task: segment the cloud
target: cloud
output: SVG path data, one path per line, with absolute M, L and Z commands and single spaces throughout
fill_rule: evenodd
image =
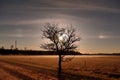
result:
M 101 35 L 99 35 L 98 38 L 100 39 L 104 39 L 111 38 L 111 36 Z
M 99 35 L 98 38 L 101 39 L 111 39 L 120 38 L 120 36 L 116 36 L 108 35 Z
M 61 10 L 65 11 L 79 9 L 77 10 L 97 11 L 101 11 L 113 13 L 120 13 L 120 8 L 119 8 L 120 6 L 118 5 L 119 1 L 114 0 L 110 1 L 102 0 L 98 1 L 100 0 L 26 0 L 28 1 L 19 0 L 21 1 L 17 0 L 13 0 L 9 1 L 3 1 L 0 3 L 1 7 L 1 11 L 4 13 L 16 13 L 20 15 L 22 14 L 26 15 L 25 14 L 29 15 L 30 14 L 35 14 L 39 13 L 37 14 L 44 12 L 42 13 L 46 12 L 44 13 L 48 12 L 47 14 L 52 11 L 57 13 L 57 11 L 58 13 L 60 9 Z M 43 13 L 42 15 L 44 15 Z
M 36 30 L 31 28 L 19 28 L 21 27 L 17 28 L 18 27 L 14 28 L 10 29 L 12 30 L 7 30 L 3 32 L 0 32 L 0 37 L 6 37 L 19 38 L 37 38 L 41 36 L 39 31 Z
M 101 18 L 101 16 L 99 15 L 95 14 L 97 13 L 95 12 L 102 14 L 102 12 L 114 13 L 115 15 L 116 13 L 118 14 L 120 13 L 119 4 L 118 6 L 117 0 L 113 0 L 108 2 L 107 0 L 74 0 L 25 0 L 27 1 L 21 0 L 6 0 L 8 1 L 1 0 L 0 3 L 1 8 L 0 9 L 0 24 L 3 25 L 18 25 L 23 24 L 21 25 L 28 24 L 40 24 L 41 22 L 43 23 L 45 21 L 55 21 L 57 20 L 61 22 L 62 20 L 65 21 L 65 19 L 69 21 L 73 19 L 74 20 L 79 21 L 82 17 L 82 22 L 88 21 L 89 18 L 90 18 L 91 19 L 96 17 L 95 15 L 97 15 L 97 17 L 97 18 Z M 65 18 L 64 20 L 61 18 Z M 92 14 L 90 13 L 93 12 Z M 88 19 L 88 15 L 89 17 Z

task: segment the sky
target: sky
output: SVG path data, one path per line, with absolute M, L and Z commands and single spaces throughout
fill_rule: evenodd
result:
M 120 0 L 0 0 L 0 47 L 4 46 L 6 48 L 10 48 L 11 45 L 14 45 L 16 39 L 18 45 L 16 46 L 20 49 L 24 49 L 26 47 L 27 49 L 36 50 L 41 50 L 40 45 L 46 41 L 41 37 L 41 31 L 42 25 L 49 22 L 50 23 L 55 23 L 60 25 L 60 27 L 64 27 L 68 26 L 72 24 L 76 30 L 76 34 L 82 38 L 78 44 L 77 42 L 78 48 L 76 49 L 82 53 L 113 53 L 120 52 Z

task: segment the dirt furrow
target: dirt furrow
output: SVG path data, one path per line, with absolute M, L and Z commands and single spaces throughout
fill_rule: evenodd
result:
M 33 73 L 36 73 L 34 72 L 45 74 L 43 76 L 47 75 L 46 76 L 47 79 L 43 79 L 44 80 L 50 80 L 48 79 L 52 80 L 54 79 L 54 77 L 57 77 L 57 72 L 54 70 L 46 69 L 34 66 L 19 62 L 8 60 L 1 60 L 2 62 L 12 65 L 22 67 L 22 68 L 32 70 Z M 91 80 L 89 79 L 96 80 L 104 80 L 97 77 L 90 76 L 78 75 L 67 73 L 63 72 L 63 80 L 81 80 L 82 77 L 82 79 Z M 41 80 L 42 80 L 42 79 L 38 79 Z M 52 78 L 53 78 L 53 79 L 52 79 Z
M 10 60 L 0 60 L 1 61 L 8 64 L 21 67 L 25 69 L 31 70 L 33 74 L 33 72 L 37 73 L 35 72 L 40 73 L 47 75 L 46 78 L 48 75 L 48 77 L 52 76 L 50 77 L 57 77 L 57 71 L 48 69 L 46 69 L 32 65 L 30 65 L 23 63 Z
M 33 79 L 26 75 L 22 75 L 24 74 L 18 72 L 18 71 L 10 69 L 10 68 L 5 67 L 1 66 L 0 68 L 4 70 L 10 74 L 16 77 L 21 80 L 36 80 L 34 79 Z
M 4 70 L 8 73 L 16 77 L 21 80 L 47 80 L 51 79 L 52 80 L 56 80 L 54 78 L 50 77 L 47 76 L 47 75 L 39 73 L 33 70 L 28 68 L 26 70 L 25 66 L 23 67 L 14 65 L 7 62 L 7 63 L 3 61 L 1 61 L 0 64 L 1 65 L 3 66 L 0 66 L 0 68 Z
M 0 67 L 0 80 L 21 80 L 17 78 L 16 77 L 11 75 L 4 70 Z

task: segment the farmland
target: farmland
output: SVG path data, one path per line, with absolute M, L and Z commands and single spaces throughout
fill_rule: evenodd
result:
M 0 80 L 57 80 L 58 57 L 56 56 L 14 56 L 10 55 L 12 56 L 0 56 Z M 63 62 L 62 65 L 63 70 L 62 71 L 63 79 L 66 80 L 120 80 L 120 56 L 87 56 L 81 55 L 83 56 L 75 56 L 73 60 L 69 62 Z

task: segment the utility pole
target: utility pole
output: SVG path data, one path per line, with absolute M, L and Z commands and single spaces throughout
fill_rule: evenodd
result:
M 17 40 L 15 40 L 15 49 L 17 49 Z

